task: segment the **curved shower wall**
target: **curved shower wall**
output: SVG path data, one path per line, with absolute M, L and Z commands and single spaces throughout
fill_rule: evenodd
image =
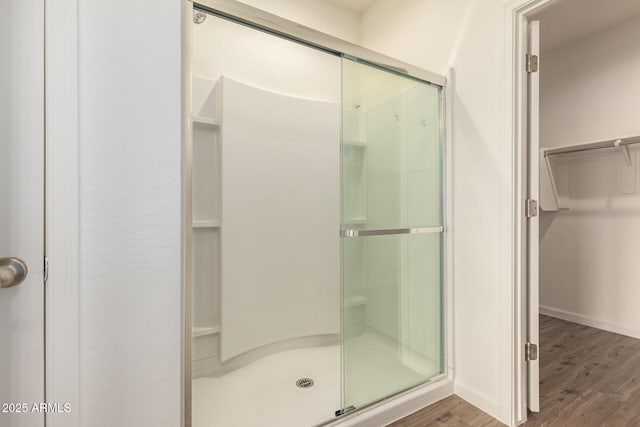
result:
M 274 352 L 292 348 L 339 343 L 340 324 L 339 229 L 340 58 L 214 17 L 209 17 L 193 28 L 193 113 L 195 117 L 193 141 L 193 259 L 194 377 L 223 374 Z
M 286 96 L 259 89 L 222 76 L 218 81 L 222 93 L 221 128 L 222 195 L 221 212 L 221 361 L 269 344 L 309 336 L 338 334 L 340 323 L 339 300 L 339 240 L 336 232 L 339 218 L 339 104 Z

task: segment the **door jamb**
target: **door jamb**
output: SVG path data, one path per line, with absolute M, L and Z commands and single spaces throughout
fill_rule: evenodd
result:
M 51 273 L 45 287 L 45 379 L 46 387 L 45 394 L 47 402 L 70 403 L 71 413 L 46 413 L 46 427 L 80 427 L 80 370 L 79 366 L 80 346 L 80 278 L 80 242 L 79 238 L 80 214 L 79 175 L 79 107 L 78 43 L 79 37 L 78 6 L 79 0 L 43 0 L 45 7 L 45 135 L 47 147 L 45 161 L 46 202 L 45 213 L 46 235 L 46 249 Z
M 529 16 L 562 0 L 510 0 L 504 4 L 504 32 L 505 110 L 505 128 L 507 140 L 513 141 L 513 173 L 512 178 L 513 188 L 512 223 L 513 279 L 511 316 L 512 334 L 511 338 L 512 346 L 511 381 L 512 393 L 512 417 L 511 424 L 515 426 L 522 424 L 527 420 L 527 366 L 524 355 L 524 349 L 527 338 L 527 289 L 526 268 L 528 256 L 527 248 L 526 221 L 524 213 L 524 202 L 528 193 L 527 158 L 528 145 L 527 134 L 527 77 L 525 59 L 527 48 L 527 30 Z

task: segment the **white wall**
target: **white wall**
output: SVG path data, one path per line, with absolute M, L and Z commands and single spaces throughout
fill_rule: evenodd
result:
M 347 9 L 325 0 L 240 0 L 241 2 L 303 25 L 356 44 L 360 42 L 360 16 L 355 12 Z
M 182 1 L 122 0 L 107 1 L 82 0 L 79 11 L 80 199 L 80 395 L 79 412 L 82 426 L 180 426 L 181 282 L 181 43 Z
M 638 283 L 640 268 L 636 255 L 640 247 L 640 184 L 636 170 L 635 193 L 622 195 L 622 171 L 625 167 L 621 154 L 611 150 L 571 156 L 568 165 L 570 210 L 544 214 L 541 219 L 540 298 L 544 312 L 640 338 L 640 314 L 636 303 L 640 298 Z M 640 97 L 640 49 L 637 42 L 640 38 L 640 17 L 604 31 L 544 53 L 541 60 L 541 146 L 548 147 L 640 135 L 637 102 Z
M 509 139 L 504 138 L 505 125 L 501 108 L 504 83 L 502 25 L 503 2 L 498 0 L 475 1 L 452 63 L 455 73 L 453 103 L 453 196 L 455 343 L 456 392 L 504 422 L 509 422 L 511 415 L 511 316 L 513 279 L 511 265 L 513 148 Z
M 453 159 L 453 221 L 450 225 L 454 241 L 454 305 L 455 387 L 456 393 L 504 422 L 511 422 L 511 327 L 512 287 L 511 252 L 513 147 L 505 135 L 504 115 L 500 107 L 504 98 L 503 46 L 502 33 L 503 2 L 499 0 L 419 1 L 398 2 L 380 0 L 364 15 L 362 40 L 366 46 L 436 72 L 445 73 L 450 65 L 456 71 L 448 89 L 453 90 L 453 147 L 449 154 Z
M 638 18 L 544 53 L 541 62 L 541 146 L 550 147 L 640 134 L 640 123 L 638 119 L 637 102 L 640 96 L 640 84 L 638 84 L 638 70 L 640 70 L 640 50 L 637 45 L 640 34 L 640 16 Z M 546 28 L 542 22 L 542 32 Z
M 254 30 L 217 17 L 209 16 L 203 24 L 193 26 L 193 75 L 211 80 L 215 80 L 224 75 L 246 84 L 285 95 L 340 103 L 340 62 L 335 56 L 303 46 L 297 43 L 281 39 L 266 33 Z M 242 49 L 242 55 L 237 54 Z
M 387 55 L 441 74 L 446 72 L 455 54 L 459 39 L 460 30 L 468 17 L 473 1 L 469 0 L 404 0 L 400 3 L 396 0 L 378 0 L 362 14 L 361 41 L 362 45 Z

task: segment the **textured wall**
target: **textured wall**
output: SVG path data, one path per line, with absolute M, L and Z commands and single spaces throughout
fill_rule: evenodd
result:
M 81 425 L 90 427 L 107 426 L 180 426 L 181 214 L 181 14 L 182 1 L 122 0 L 109 1 L 83 0 L 79 11 L 80 199 L 80 306 L 80 341 Z

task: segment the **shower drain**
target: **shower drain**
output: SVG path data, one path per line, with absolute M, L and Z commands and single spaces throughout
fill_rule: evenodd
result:
M 300 388 L 309 388 L 313 386 L 314 385 L 314 381 L 310 378 L 301 378 L 296 381 L 296 386 Z

